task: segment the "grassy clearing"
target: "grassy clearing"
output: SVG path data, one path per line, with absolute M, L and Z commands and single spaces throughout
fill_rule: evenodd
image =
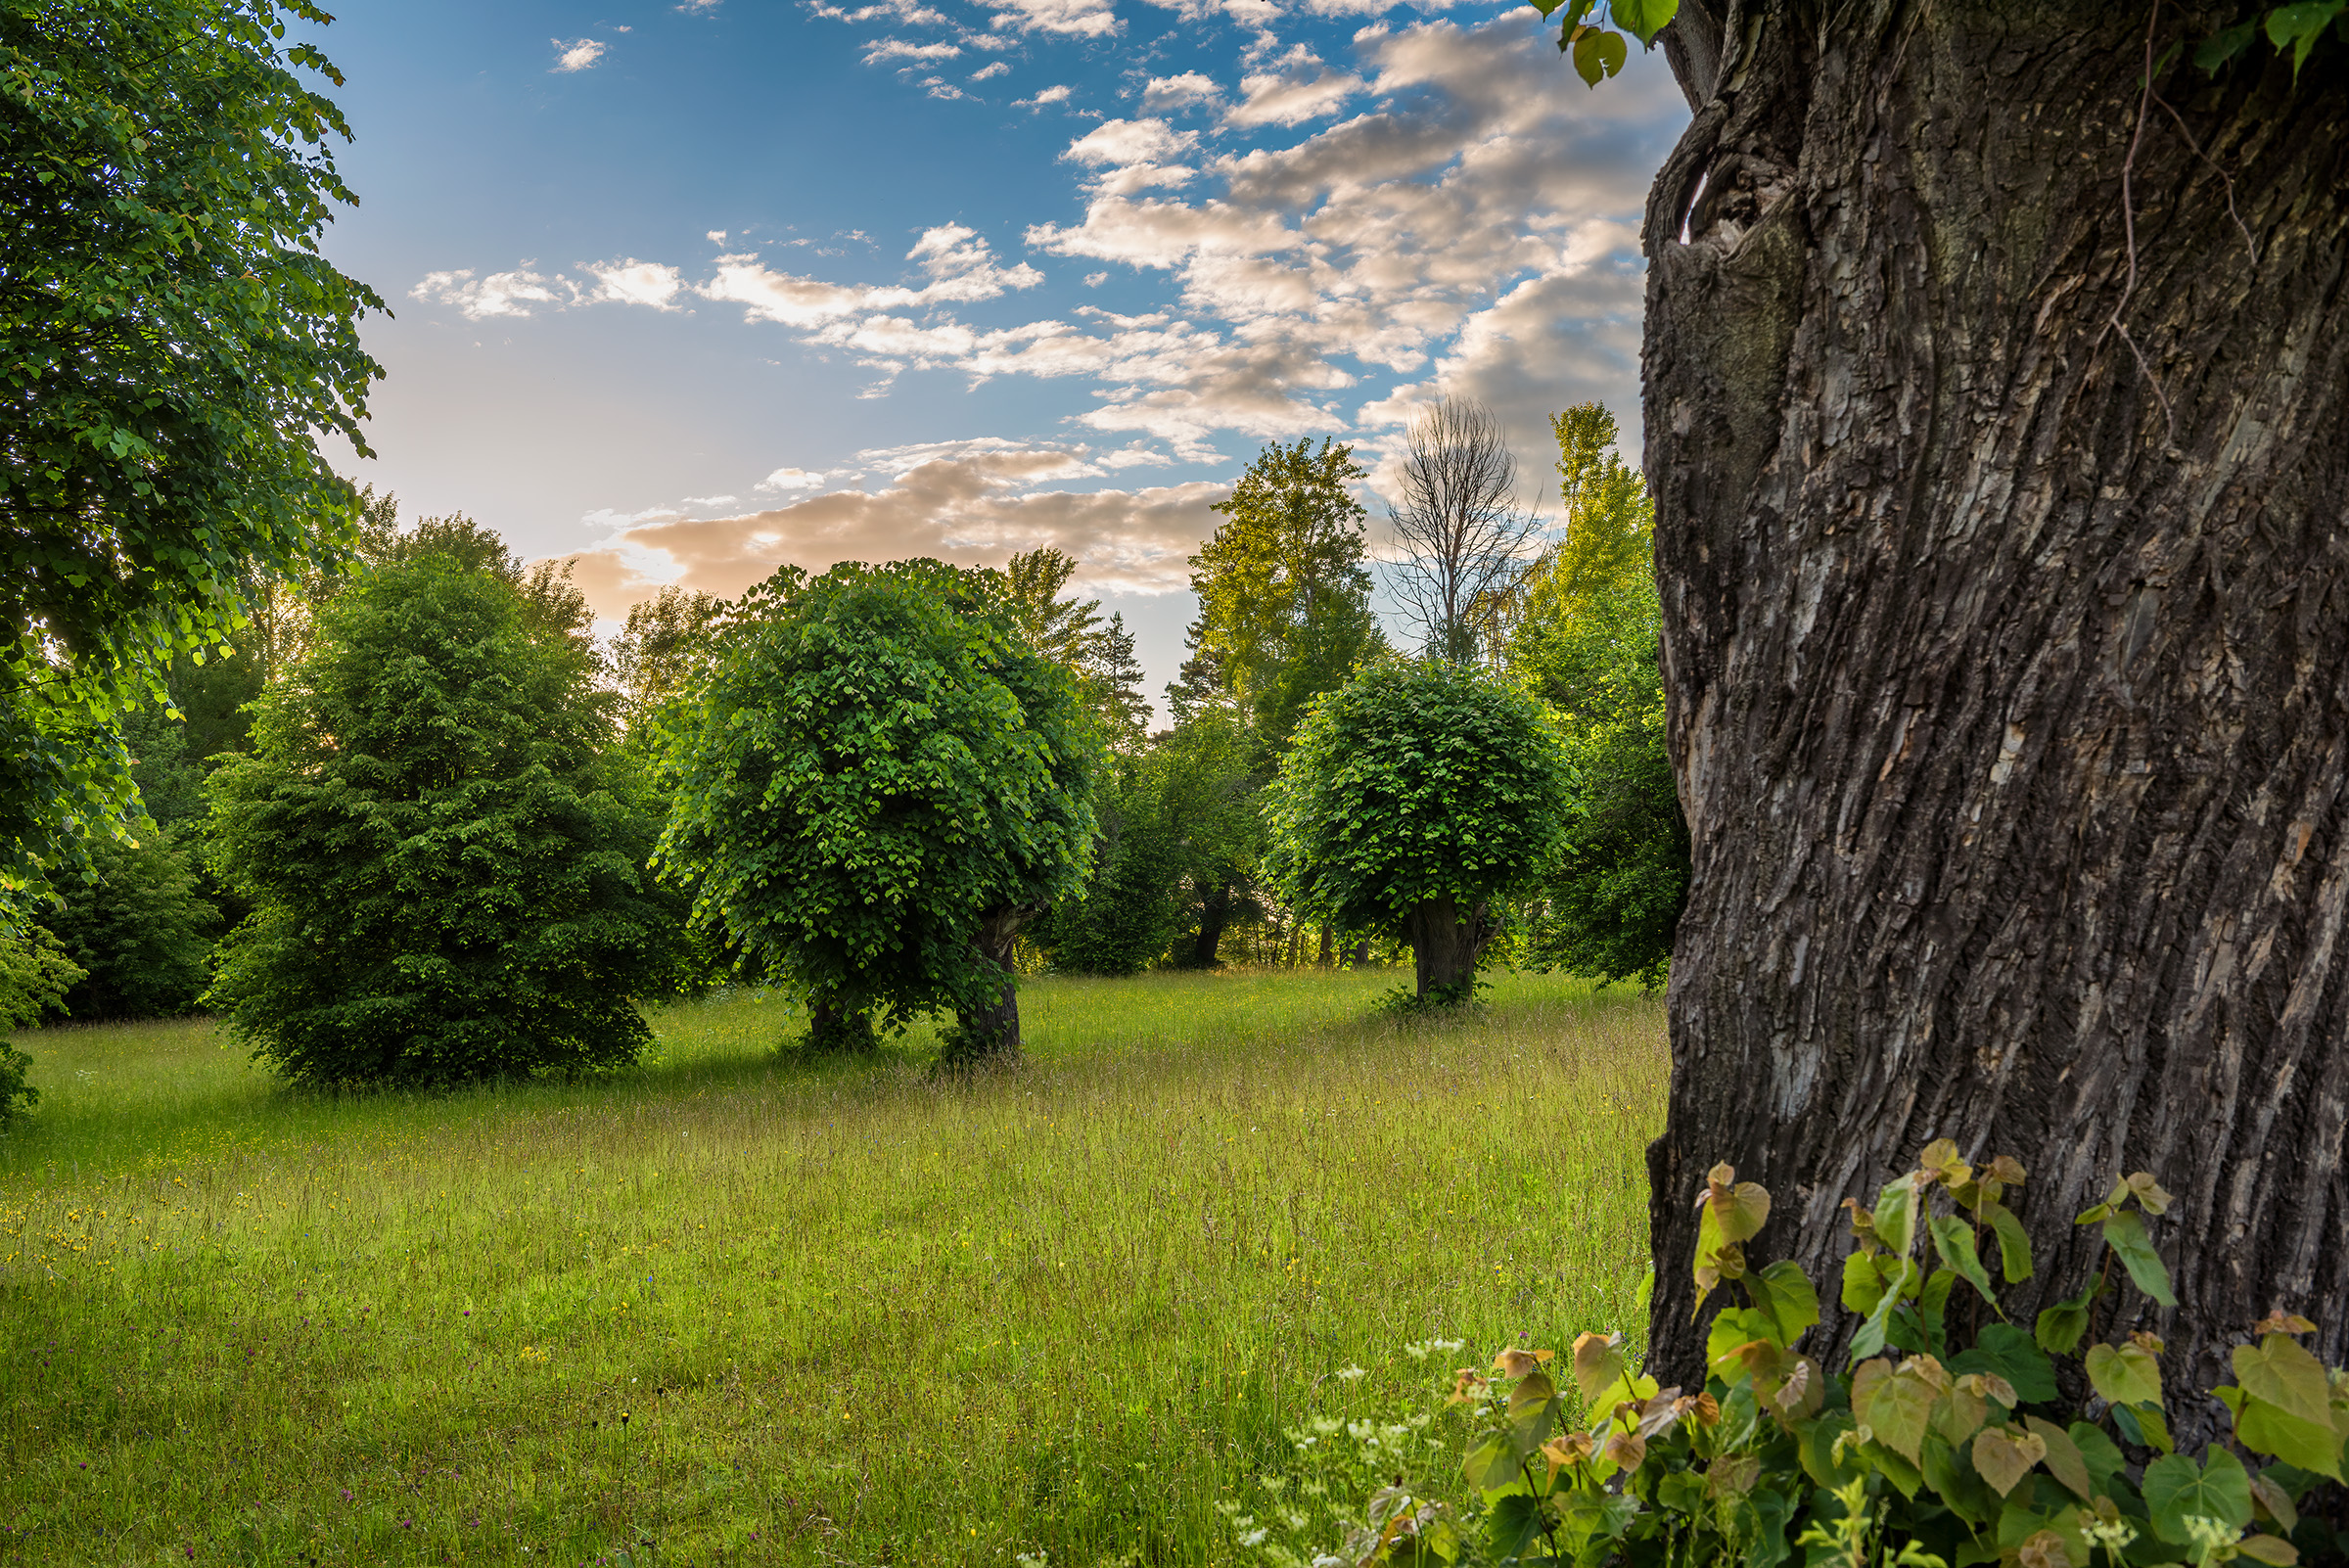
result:
M 1211 1563 L 1234 1554 L 1214 1501 L 1285 1453 L 1284 1426 L 1421 1401 L 1431 1369 L 1398 1354 L 1410 1339 L 1562 1342 L 1584 1326 L 1628 1325 L 1645 1254 L 1642 1146 L 1662 1118 L 1661 1006 L 1553 979 L 1506 980 L 1475 1022 L 1414 1029 L 1365 1016 L 1388 976 L 1273 975 L 1032 982 L 1022 995 L 1033 1062 L 1023 1073 L 957 1084 L 924 1073 L 920 1038 L 860 1064 L 803 1065 L 770 1053 L 791 1023 L 778 1003 L 738 996 L 660 1014 L 661 1061 L 617 1083 L 421 1096 L 299 1096 L 253 1073 L 206 1023 L 69 1029 L 24 1038 L 45 1101 L 0 1152 L 0 1562 L 598 1562 L 638 1541 L 634 1562 L 978 1564 Z

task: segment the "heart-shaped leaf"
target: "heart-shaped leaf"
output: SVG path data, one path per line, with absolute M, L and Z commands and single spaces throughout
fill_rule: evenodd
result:
M 2033 1433 L 2016 1432 L 2009 1428 L 1987 1428 L 1975 1436 L 1970 1451 L 1976 1471 L 2003 1497 L 2010 1494 L 2023 1477 L 2046 1456 L 2047 1447 L 2044 1439 Z
M 2141 1489 L 2156 1535 L 2175 1545 L 2190 1545 L 2194 1537 L 2187 1521 L 2197 1518 L 2217 1519 L 2238 1531 L 2249 1525 L 2252 1513 L 2248 1472 L 2226 1449 L 2212 1447 L 2205 1465 L 2198 1468 L 2188 1456 L 2173 1453 L 2153 1460 L 2145 1469 Z

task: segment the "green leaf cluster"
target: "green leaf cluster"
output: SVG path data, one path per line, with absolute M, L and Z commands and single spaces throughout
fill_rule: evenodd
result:
M 229 937 L 212 995 L 256 1057 L 299 1083 L 435 1084 L 535 1072 L 577 1073 L 630 1065 L 650 1037 L 633 998 L 658 987 L 668 966 L 669 924 L 646 888 L 643 867 L 657 825 L 617 784 L 604 757 L 613 739 L 613 696 L 597 685 L 595 660 L 569 637 L 530 625 L 524 597 L 499 576 L 434 554 L 378 572 L 320 610 L 314 651 L 258 702 L 253 750 L 210 777 L 215 868 L 254 910 Z
M 1504 668 L 1555 710 L 1573 780 L 1569 818 L 1552 870 L 1531 910 L 1521 961 L 1536 969 L 1559 968 L 1608 982 L 1635 978 L 1651 990 L 1663 981 L 1690 880 L 1690 842 L 1667 747 L 1666 707 L 1659 654 L 1660 607 L 1652 561 L 1653 510 L 1642 477 L 1616 455 L 1617 423 L 1603 406 L 1590 402 L 1554 416 L 1566 534 L 1533 563 L 1514 592 L 1505 618 Z
M 1182 924 L 1184 914 L 1178 885 L 1189 852 L 1175 809 L 1178 786 L 1192 781 L 1177 776 L 1172 749 L 1139 754 L 1114 753 L 1098 781 L 1094 803 L 1101 829 L 1090 873 L 1080 892 L 1058 900 L 1034 935 L 1057 971 L 1105 976 L 1136 975 L 1165 953 Z
M 1819 1315 L 1818 1294 L 1793 1263 L 1749 1268 L 1743 1250 L 1769 1221 L 1770 1193 L 1722 1165 L 1707 1175 L 1693 1268 L 1701 1296 L 1732 1284 L 1744 1299 L 1712 1318 L 1702 1390 L 1661 1389 L 1631 1366 L 1619 1336 L 1581 1335 L 1563 1386 L 1547 1350 L 1505 1349 L 1488 1376 L 1462 1371 L 1451 1399 L 1471 1413 L 1461 1472 L 1475 1495 L 1465 1509 L 1421 1502 L 1404 1530 L 1357 1531 L 1342 1560 L 1351 1564 L 1741 1565 L 2079 1568 L 2255 1562 L 2280 1566 L 2349 1547 L 2323 1520 L 2299 1512 L 2313 1487 L 2339 1480 L 2349 1430 L 2349 1373 L 2325 1367 L 2297 1342 L 2314 1324 L 2278 1313 L 2233 1353 L 2238 1382 L 2213 1391 L 2235 1414 L 2234 1443 L 2268 1462 L 2255 1469 L 2216 1443 L 2199 1458 L 2174 1452 L 2162 1414 L 2161 1342 L 2143 1331 L 2090 1347 L 2067 1381 L 2056 1370 L 2086 1337 L 2085 1308 L 2103 1287 L 2041 1315 L 2035 1332 L 2004 1320 L 1999 1289 L 2032 1275 L 2030 1249 L 2008 1200 L 2026 1174 L 2010 1157 L 1974 1167 L 1943 1138 L 1865 1208 L 1850 1204 L 1857 1245 L 1844 1269 L 1842 1304 L 1865 1318 L 1841 1372 L 1799 1348 Z M 2151 1300 L 2168 1300 L 2168 1272 L 2142 1236 L 2170 1200 L 2148 1175 L 2137 1174 L 2085 1216 Z M 1951 1297 L 1962 1285 L 1994 1319 L 1968 1338 Z M 2087 1385 L 2097 1398 L 2083 1410 L 2066 1407 L 2063 1389 Z
M 340 565 L 354 540 L 357 497 L 317 449 L 318 433 L 340 434 L 367 452 L 359 422 L 379 367 L 360 347 L 356 318 L 382 301 L 324 260 L 317 244 L 335 203 L 352 200 L 336 172 L 327 138 L 349 134 L 340 113 L 300 72 L 340 79 L 312 45 L 284 43 L 287 21 L 327 21 L 303 0 L 12 0 L 0 12 L 0 878 L 23 886 L 77 859 L 77 840 L 130 820 L 136 797 L 116 723 L 123 709 L 165 698 L 160 682 L 175 656 L 210 649 L 242 631 L 251 582 Z
M 1544 19 L 1556 18 L 1560 23 L 1559 49 L 1571 56 L 1576 70 L 1590 87 L 1619 72 L 1628 61 L 1628 46 L 1616 27 L 1634 35 L 1647 48 L 1678 12 L 1679 0 L 1530 0 Z M 1612 26 L 1599 24 L 1601 16 Z
M 1357 667 L 1384 652 L 1385 640 L 1369 602 L 1371 580 L 1365 564 L 1364 510 L 1349 486 L 1365 475 L 1349 448 L 1323 439 L 1317 448 L 1302 437 L 1294 445 L 1268 444 L 1242 476 L 1230 496 L 1214 507 L 1225 520 L 1192 559 L 1191 586 L 1201 605 L 1189 637 L 1207 700 L 1225 700 L 1252 729 L 1267 755 L 1277 755 L 1313 699 L 1344 682 Z M 1187 716 L 1188 701 L 1176 700 L 1177 717 Z
M 969 1016 L 993 1008 L 1012 983 L 1007 969 L 981 945 L 983 927 L 1013 930 L 1081 887 L 1098 827 L 1091 798 L 1103 745 L 1075 677 L 1030 646 L 991 576 L 921 559 L 877 566 L 847 562 L 816 577 L 788 567 L 747 594 L 713 637 L 710 669 L 695 691 L 666 714 L 660 779 L 672 804 L 658 854 L 666 873 L 693 878 L 698 915 L 825 1009 L 904 1017 L 947 1007 Z

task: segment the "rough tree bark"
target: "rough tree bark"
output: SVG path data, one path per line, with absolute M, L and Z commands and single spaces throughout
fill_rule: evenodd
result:
M 1755 1258 L 1791 1256 L 1827 1281 L 1850 1237 L 1836 1208 L 1901 1173 L 1935 1134 L 2030 1167 L 2020 1198 L 2041 1265 L 2014 1316 L 2081 1278 L 2089 1232 L 2070 1222 L 2122 1171 L 2150 1170 L 2180 1200 L 2153 1233 L 2178 1273 L 2179 1309 L 2121 1304 L 2167 1337 L 2172 1377 L 2226 1382 L 2225 1348 L 2274 1306 L 2308 1314 L 2327 1360 L 2349 1356 L 2349 102 L 2337 52 L 2294 84 L 2263 44 L 2214 84 L 2181 57 L 2142 93 L 2147 51 L 2237 20 L 2238 6 L 2033 0 L 1958 5 L 1683 0 L 1665 44 L 1696 117 L 1655 183 L 1647 215 L 1646 471 L 1655 494 L 1673 756 L 1694 842 L 1694 880 L 1670 982 L 1674 1073 L 1667 1131 L 1652 1147 L 1653 1352 L 1667 1382 L 1701 1377 L 1688 1271 L 1702 1173 L 1726 1159 L 1778 1199 Z
M 999 905 L 986 912 L 972 942 L 979 954 L 1001 974 L 1001 985 L 991 1005 L 962 1010 L 957 1017 L 957 1026 L 943 1054 L 948 1065 L 958 1067 L 1016 1065 L 1023 1056 L 1016 978 L 1013 960 L 1015 941 L 1021 929 L 1045 911 L 1043 905 Z
M 1405 935 L 1414 955 L 1416 996 L 1426 1001 L 1436 992 L 1449 991 L 1459 1002 L 1471 999 L 1460 990 L 1473 979 L 1479 957 L 1497 930 L 1484 903 L 1461 912 L 1455 900 L 1448 898 L 1424 902 L 1413 909 L 1405 922 Z

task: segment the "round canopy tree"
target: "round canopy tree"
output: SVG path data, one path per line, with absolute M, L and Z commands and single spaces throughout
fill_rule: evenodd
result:
M 253 752 L 212 775 L 213 846 L 227 883 L 256 907 L 229 939 L 213 996 L 229 1006 L 231 1030 L 262 1059 L 299 1082 L 436 1084 L 536 1071 L 577 1072 L 631 1064 L 650 1036 L 632 998 L 661 983 L 673 923 L 643 886 L 641 869 L 658 824 L 611 791 L 601 752 L 613 738 L 612 696 L 596 687 L 593 656 L 557 632 L 529 631 L 520 595 L 497 577 L 433 557 L 382 572 L 320 611 L 316 651 L 259 700 Z
M 1499 928 L 1499 904 L 1536 884 L 1564 826 L 1567 783 L 1559 739 L 1535 699 L 1459 664 L 1382 662 L 1315 702 L 1268 792 L 1269 869 L 1285 898 L 1304 918 L 1323 920 L 1349 935 L 1396 935 L 1412 946 L 1418 998 L 1439 1003 L 1468 1001 L 1478 958 Z
M 710 669 L 698 692 L 669 711 L 663 777 L 673 804 L 658 858 L 694 879 L 700 918 L 722 923 L 731 943 L 797 986 L 816 1009 L 815 1041 L 864 1037 L 863 1019 L 951 1009 L 959 1015 L 948 1058 L 1016 1057 L 1021 1043 L 1011 945 L 1022 927 L 1082 886 L 1097 826 L 1090 794 L 1103 748 L 1076 679 L 1022 639 L 994 576 L 917 559 L 879 567 L 847 562 L 816 577 L 790 567 L 749 592 L 714 639 Z
M 2091 0 L 1958 6 L 1681 0 L 1661 39 L 1695 114 L 1646 205 L 1645 470 L 1654 490 L 1672 751 L 1693 842 L 1693 881 L 1671 968 L 1674 1080 L 1666 1130 L 1650 1153 L 1656 1259 L 1650 1348 L 1667 1382 L 1697 1374 L 1708 1330 L 1691 1313 L 1696 1196 L 1717 1160 L 1770 1188 L 1799 1218 L 1773 1230 L 1815 1276 L 1851 1244 L 1837 1207 L 1911 1170 L 1931 1137 L 2023 1160 L 2037 1273 L 2007 1304 L 2027 1314 L 2089 1270 L 2098 1232 L 2069 1223 L 2123 1173 L 2146 1170 L 2179 1194 L 2159 1243 L 2177 1259 L 2174 1310 L 2122 1289 L 2109 1321 L 2159 1333 L 2175 1387 L 2228 1382 L 2234 1339 L 2274 1308 L 2315 1318 L 2322 1358 L 2349 1355 L 2349 68 L 2337 6 Z M 1615 0 L 1615 20 L 1644 31 L 1676 7 Z M 1854 1325 L 1827 1303 L 1829 1345 Z

